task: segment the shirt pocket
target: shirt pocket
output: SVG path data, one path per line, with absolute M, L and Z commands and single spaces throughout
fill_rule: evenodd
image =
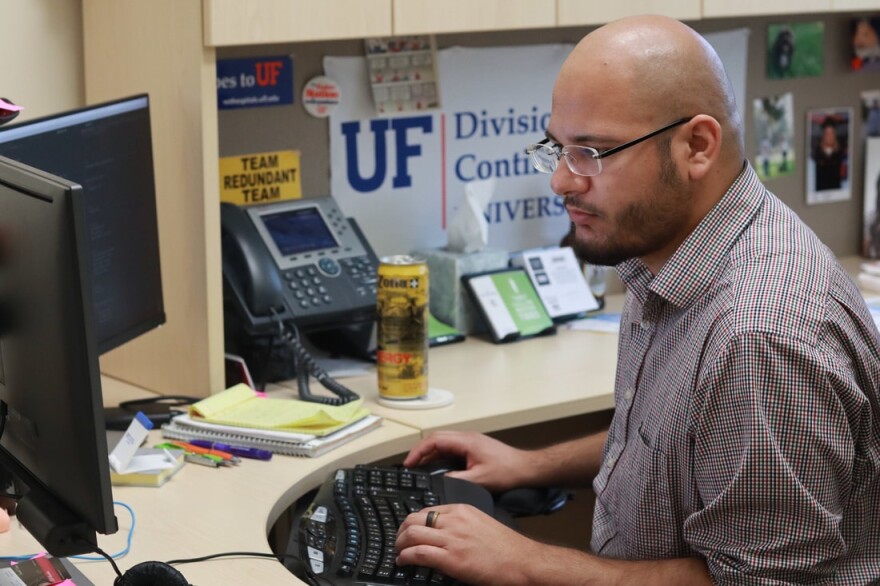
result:
M 675 519 L 676 503 L 673 498 L 670 464 L 667 454 L 659 449 L 644 421 L 639 427 L 637 437 L 632 440 L 616 472 L 618 490 L 627 497 L 617 501 L 618 505 L 615 515 L 619 521 L 619 535 L 630 559 L 648 559 L 669 557 L 680 553 L 682 542 L 682 528 L 680 520 Z

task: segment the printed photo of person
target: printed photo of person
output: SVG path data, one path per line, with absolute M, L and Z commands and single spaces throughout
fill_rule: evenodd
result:
M 813 110 L 808 112 L 808 145 L 809 159 L 807 169 L 807 204 L 814 204 L 851 199 L 851 189 L 849 177 L 849 158 L 851 150 L 852 122 L 852 108 L 832 108 L 830 109 Z
M 852 21 L 851 32 L 852 55 L 851 66 L 854 71 L 865 71 L 880 72 L 880 17 L 862 17 Z
M 789 23 L 772 24 L 768 26 L 767 47 L 767 78 L 774 79 L 819 76 L 823 74 L 824 67 L 823 56 L 824 30 L 824 22 Z

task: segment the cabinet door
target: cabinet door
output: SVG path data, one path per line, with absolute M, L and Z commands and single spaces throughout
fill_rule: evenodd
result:
M 831 0 L 831 11 L 865 11 L 876 12 L 880 9 L 880 5 L 877 0 Z
M 783 14 L 792 14 L 826 12 L 830 10 L 832 0 L 739 0 L 735 2 L 728 0 L 703 0 L 703 18 L 738 16 L 749 16 Z
M 210 47 L 353 38 L 391 35 L 391 0 L 203 0 L 204 14 L 204 43 Z
M 701 18 L 701 0 L 631 0 L 627 2 L 616 2 L 605 0 L 558 0 L 558 26 L 570 26 L 602 24 L 627 16 L 642 14 L 660 14 L 683 20 L 695 20 Z
M 394 0 L 393 5 L 394 35 L 521 29 L 556 27 L 556 0 Z

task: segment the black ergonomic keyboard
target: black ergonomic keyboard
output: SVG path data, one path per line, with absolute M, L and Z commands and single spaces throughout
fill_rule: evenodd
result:
M 360 466 L 352 469 L 340 469 L 327 478 L 299 520 L 297 530 L 298 552 L 309 581 L 319 585 L 377 585 L 436 586 L 458 583 L 441 573 L 424 567 L 395 565 L 395 541 L 398 528 L 408 514 L 424 507 L 447 503 L 468 503 L 491 515 L 494 511 L 493 498 L 483 487 L 462 480 L 404 468 L 381 468 Z

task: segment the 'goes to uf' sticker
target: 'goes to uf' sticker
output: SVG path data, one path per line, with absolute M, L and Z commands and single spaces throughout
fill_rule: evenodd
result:
M 282 105 L 293 103 L 293 62 L 291 56 L 276 56 L 256 58 L 217 60 L 217 81 L 218 109 L 225 109 Z

